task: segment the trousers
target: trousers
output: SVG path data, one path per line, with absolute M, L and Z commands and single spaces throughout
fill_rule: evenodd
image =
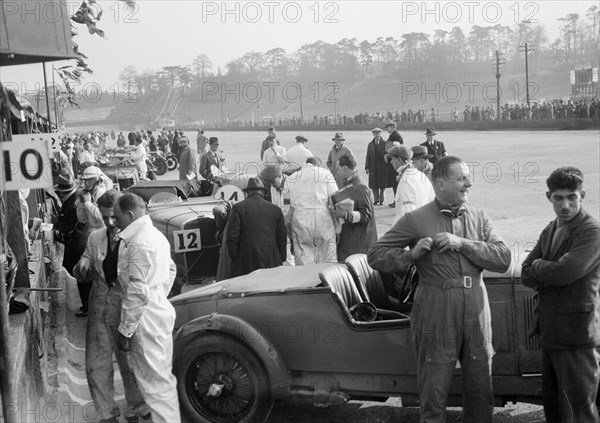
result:
M 545 418 L 548 423 L 598 423 L 600 418 L 595 404 L 600 376 L 599 360 L 600 356 L 595 347 L 569 350 L 550 350 L 542 349 L 542 381 L 543 403 Z

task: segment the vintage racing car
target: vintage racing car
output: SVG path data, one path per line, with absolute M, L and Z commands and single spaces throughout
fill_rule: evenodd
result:
M 148 204 L 148 213 L 154 224 L 170 242 L 172 257 L 177 267 L 177 280 L 173 294 L 177 294 L 181 286 L 205 283 L 216 275 L 219 258 L 219 247 L 216 237 L 216 224 L 212 210 L 223 201 L 235 202 L 243 200 L 245 195 L 242 190 L 248 177 L 235 176 L 218 185 L 203 181 L 161 180 L 139 183 L 129 187 L 126 191 L 140 195 Z
M 323 264 L 259 270 L 247 275 L 200 287 L 171 299 L 177 314 L 174 336 L 174 372 L 177 378 L 180 405 L 191 421 L 210 422 L 264 422 L 268 417 L 274 400 L 293 396 L 309 397 L 317 407 L 340 404 L 352 399 L 384 400 L 390 397 L 401 397 L 403 406 L 418 406 L 415 354 L 411 337 L 410 303 L 404 304 L 389 295 L 378 272 L 369 266 L 363 253 L 348 257 L 345 264 Z M 505 274 L 484 273 L 493 319 L 493 345 L 496 352 L 493 361 L 493 381 L 495 401 L 499 407 L 508 401 L 541 403 L 541 363 L 538 336 L 529 337 L 535 305 L 534 292 L 520 284 L 520 266 L 516 264 Z M 461 369 L 457 365 L 447 405 L 461 406 Z M 368 302 L 375 306 L 366 308 L 374 313 L 366 318 L 355 312 Z

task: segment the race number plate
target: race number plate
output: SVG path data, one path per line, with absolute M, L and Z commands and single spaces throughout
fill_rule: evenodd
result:
M 201 245 L 200 228 L 196 228 L 194 229 L 190 229 L 177 231 L 173 231 L 173 242 L 174 248 L 176 253 L 183 253 L 193 251 L 197 251 L 201 250 Z

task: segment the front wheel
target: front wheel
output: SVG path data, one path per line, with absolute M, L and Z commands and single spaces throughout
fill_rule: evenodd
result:
M 183 411 L 193 422 L 212 423 L 261 423 L 267 420 L 272 407 L 269 380 L 263 367 L 252 350 L 239 341 L 226 335 L 215 333 L 201 333 L 178 349 L 174 357 L 174 373 L 177 379 L 177 385 L 180 403 Z
M 177 159 L 174 155 L 170 154 L 172 155 L 168 155 L 166 159 L 167 163 L 167 167 L 169 171 L 173 171 L 173 170 L 177 169 L 178 164 L 178 160 Z

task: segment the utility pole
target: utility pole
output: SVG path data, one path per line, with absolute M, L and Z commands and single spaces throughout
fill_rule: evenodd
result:
M 48 123 L 48 127 L 47 132 L 50 133 L 52 132 L 52 123 L 51 119 L 49 102 L 48 89 L 47 75 L 46 74 L 45 62 L 42 62 L 43 70 L 44 86 L 46 101 L 47 115 Z
M 54 107 L 55 123 L 57 131 L 59 127 L 58 116 L 57 105 L 56 92 L 56 88 L 54 78 L 55 69 L 54 71 L 54 65 L 52 65 L 52 87 L 53 93 Z
M 500 75 L 501 77 L 500 70 L 501 65 L 505 62 L 500 58 L 501 53 L 496 49 L 495 56 L 495 71 L 497 90 L 497 94 L 496 103 L 497 105 L 496 120 L 501 120 L 500 97 Z
M 529 87 L 528 70 L 528 55 L 529 51 L 533 51 L 532 49 L 533 45 L 531 44 L 525 43 L 524 45 L 520 46 L 520 51 L 525 53 L 525 63 L 526 85 L 526 98 L 527 106 L 529 109 L 530 105 Z

